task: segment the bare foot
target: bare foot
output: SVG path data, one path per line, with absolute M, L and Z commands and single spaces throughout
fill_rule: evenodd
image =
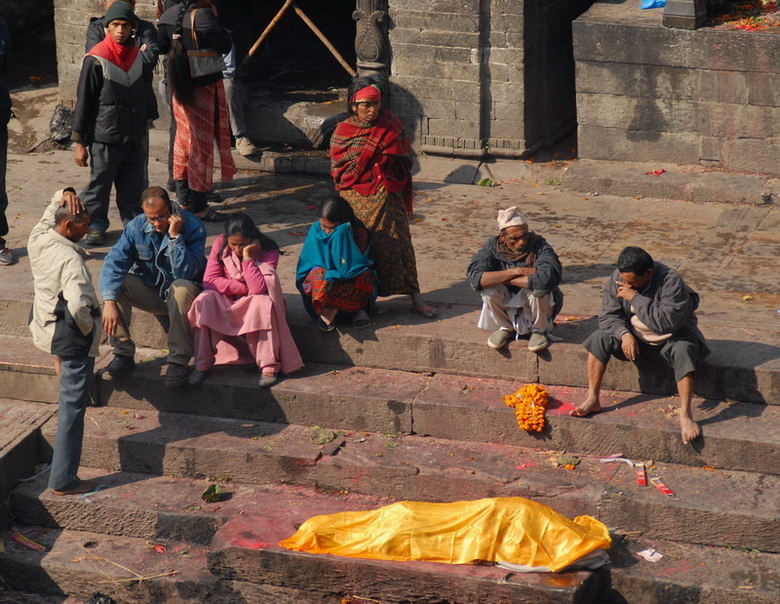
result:
M 602 410 L 600 403 L 599 398 L 591 395 L 590 394 L 584 403 L 570 412 L 570 415 L 576 417 L 587 417 L 588 415 L 597 413 Z
M 680 424 L 682 440 L 685 445 L 696 439 L 701 434 L 701 430 L 698 424 L 690 417 L 680 412 L 679 420 Z

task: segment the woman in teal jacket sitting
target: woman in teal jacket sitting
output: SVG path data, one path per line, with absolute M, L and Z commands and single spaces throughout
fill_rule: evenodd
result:
M 368 311 L 376 296 L 377 279 L 371 267 L 372 263 L 367 254 L 368 246 L 368 232 L 356 218 L 349 204 L 337 195 L 333 195 L 322 206 L 320 218 L 310 228 L 299 259 L 296 272 L 296 284 L 303 298 L 304 305 L 309 313 L 315 318 L 320 329 L 324 331 L 333 331 L 336 317 L 339 311 L 352 314 L 352 326 L 360 330 L 370 325 Z

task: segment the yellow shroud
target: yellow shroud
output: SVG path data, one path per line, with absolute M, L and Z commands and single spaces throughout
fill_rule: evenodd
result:
M 546 567 L 553 571 L 564 569 L 596 549 L 609 549 L 611 542 L 607 527 L 590 516 L 578 516 L 573 521 L 544 505 L 524 498 L 495 498 L 447 503 L 400 502 L 370 511 L 357 511 L 315 516 L 307 520 L 293 536 L 280 542 L 280 546 L 292 550 L 351 557 L 403 561 L 431 561 L 454 564 L 472 563 L 478 561 L 503 562 L 532 567 Z

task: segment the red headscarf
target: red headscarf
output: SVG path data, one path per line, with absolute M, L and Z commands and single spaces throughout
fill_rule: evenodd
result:
M 97 56 L 106 59 L 127 73 L 132 66 L 139 52 L 139 49 L 132 38 L 128 39 L 128 44 L 124 45 L 116 43 L 110 35 L 108 33 L 103 40 L 92 48 L 87 54 L 93 56 Z
M 374 85 L 369 85 L 357 91 L 353 96 L 350 103 L 356 103 L 360 101 L 374 101 L 378 102 L 381 101 L 381 93 L 378 87 Z

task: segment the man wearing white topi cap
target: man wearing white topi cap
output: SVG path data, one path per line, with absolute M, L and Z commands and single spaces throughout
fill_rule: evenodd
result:
M 493 331 L 488 340 L 488 346 L 494 349 L 502 349 L 514 336 L 530 334 L 528 349 L 539 353 L 549 345 L 548 332 L 553 328 L 553 320 L 562 307 L 563 295 L 558 286 L 562 277 L 562 268 L 556 253 L 544 238 L 529 230 L 527 220 L 517 206 L 499 210 L 497 221 L 500 235 L 489 238 L 485 245 L 472 259 L 467 271 L 467 275 L 470 285 L 481 294 L 483 305 L 478 327 Z

